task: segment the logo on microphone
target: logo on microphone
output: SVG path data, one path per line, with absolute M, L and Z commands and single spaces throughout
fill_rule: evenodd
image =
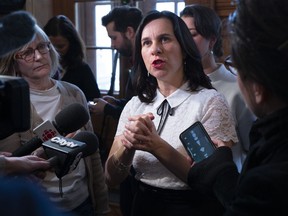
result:
M 33 130 L 36 134 L 43 142 L 47 141 L 56 136 L 60 134 L 58 132 L 57 130 L 53 124 L 48 120 L 47 120 L 38 126 Z
M 42 140 L 45 141 L 46 141 L 52 138 L 57 135 L 57 132 L 55 130 L 49 129 L 48 130 L 44 130 L 44 131 L 42 135 Z
M 58 136 L 54 137 L 51 140 L 52 144 L 53 143 L 59 144 L 59 146 L 71 148 L 79 147 L 79 145 L 75 142 L 77 141 L 73 142 L 72 140 L 70 141 L 62 137 L 56 137 Z

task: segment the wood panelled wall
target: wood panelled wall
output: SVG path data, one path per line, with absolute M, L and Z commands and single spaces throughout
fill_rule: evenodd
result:
M 66 15 L 69 19 L 75 23 L 75 19 L 74 4 L 74 0 L 53 0 L 53 14 L 56 15 L 61 14 Z

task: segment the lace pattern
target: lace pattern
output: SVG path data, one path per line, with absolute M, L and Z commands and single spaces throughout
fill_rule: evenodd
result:
M 169 115 L 161 133 L 161 137 L 182 154 L 187 155 L 187 154 L 179 138 L 180 133 L 186 129 L 195 122 L 198 121 L 202 122 L 208 133 L 213 138 L 218 138 L 225 141 L 233 140 L 234 142 L 238 141 L 233 118 L 227 104 L 226 100 L 223 95 L 212 89 L 211 90 L 203 89 L 197 92 L 189 92 L 179 88 L 178 90 L 166 98 L 158 92 L 154 102 L 150 104 L 141 103 L 137 97 L 133 97 L 127 104 L 122 112 L 118 125 L 116 135 L 122 134 L 129 116 L 137 115 L 150 112 L 154 114 L 154 118 L 153 122 L 157 128 L 160 122 L 161 116 L 157 115 L 157 109 L 162 102 L 166 99 L 174 110 L 173 115 Z M 155 187 L 174 189 L 188 189 L 189 187 L 163 166 L 154 156 L 147 152 L 141 151 L 136 151 L 133 161 L 133 166 L 136 170 L 136 174 L 135 178 Z
M 238 140 L 237 135 L 235 132 L 235 126 L 234 128 L 235 123 L 234 118 L 233 118 L 227 103 L 226 99 L 221 95 L 218 97 L 213 97 L 208 103 L 204 110 L 204 115 L 202 120 L 201 121 L 211 138 L 216 138 L 224 141 L 228 141 L 232 140 L 234 143 L 239 141 Z

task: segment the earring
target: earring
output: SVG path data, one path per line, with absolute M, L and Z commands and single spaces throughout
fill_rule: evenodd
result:
M 147 75 L 149 78 L 150 74 L 149 71 L 147 71 Z
M 183 62 L 184 66 L 184 74 L 186 71 L 186 66 L 187 68 L 186 63 L 186 57 L 184 60 L 184 64 Z
M 210 50 L 210 54 L 213 55 L 214 54 L 213 50 Z

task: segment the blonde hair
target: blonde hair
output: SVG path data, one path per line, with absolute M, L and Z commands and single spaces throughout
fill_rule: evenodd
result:
M 37 25 L 35 25 L 35 36 L 31 41 L 19 48 L 11 52 L 0 58 L 0 74 L 2 75 L 15 76 L 21 76 L 21 74 L 19 70 L 18 69 L 18 64 L 16 60 L 15 59 L 15 54 L 22 50 L 25 50 L 36 38 L 41 39 L 45 42 L 50 42 L 49 38 L 43 30 Z M 50 44 L 50 48 L 49 52 L 51 60 L 51 69 L 50 76 L 53 76 L 61 66 L 60 67 L 59 59 L 59 55 L 51 42 Z

